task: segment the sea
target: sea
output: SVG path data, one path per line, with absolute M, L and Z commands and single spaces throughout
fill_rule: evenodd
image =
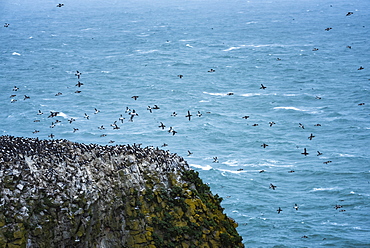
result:
M 247 247 L 370 247 L 370 0 L 151 0 L 65 0 L 61 2 L 54 0 L 0 0 L 0 134 L 43 139 L 66 139 L 76 142 L 106 145 L 139 144 L 143 147 L 157 147 L 181 155 L 210 187 L 213 193 L 223 198 L 222 205 L 226 214 L 238 223 L 237 229 Z

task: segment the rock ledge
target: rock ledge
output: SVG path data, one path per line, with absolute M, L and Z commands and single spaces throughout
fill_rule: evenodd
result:
M 191 170 L 183 158 L 165 151 L 153 148 L 142 148 L 136 145 L 101 146 L 93 144 L 86 145 L 65 140 L 42 140 L 30 138 L 20 138 L 0 135 L 0 247 L 107 247 L 147 247 L 151 248 L 176 247 L 244 247 L 236 230 L 237 224 L 225 215 L 220 204 L 222 199 L 210 192 L 210 188 L 202 182 L 197 172 Z

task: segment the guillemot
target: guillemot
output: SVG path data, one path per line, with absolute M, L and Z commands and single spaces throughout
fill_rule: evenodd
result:
M 269 188 L 273 189 L 274 190 L 275 190 L 277 186 L 276 186 L 271 183 L 270 184 Z
M 162 122 L 160 122 L 162 124 L 159 126 L 157 126 L 163 129 L 166 127 Z
M 134 109 L 129 113 L 130 117 L 130 121 L 133 122 L 133 120 L 134 116 L 138 116 L 138 115 L 135 111 Z
M 78 71 L 77 70 L 75 76 L 79 77 L 77 78 L 80 79 L 80 77 L 82 73 L 81 73 Z
M 119 119 L 121 122 L 122 124 L 124 119 L 126 119 L 121 115 L 123 114 L 120 114 L 120 118 Z
M 312 133 L 311 134 L 308 138 L 308 139 L 312 140 L 313 137 L 315 137 Z
M 302 154 L 306 156 L 309 154 L 306 149 L 307 148 L 304 148 L 304 152 L 300 154 Z
M 191 116 L 193 115 L 191 115 L 189 110 L 188 109 L 188 114 L 184 117 L 186 117 L 190 120 L 189 121 L 191 120 Z

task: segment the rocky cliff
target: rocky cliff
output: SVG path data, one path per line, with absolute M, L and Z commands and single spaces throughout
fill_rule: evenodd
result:
M 216 195 L 212 195 L 208 186 L 204 184 L 195 171 L 191 170 L 183 158 L 165 151 L 153 148 L 142 148 L 136 145 L 105 146 L 80 144 L 65 140 L 44 140 L 6 136 L 0 136 L 0 247 L 100 247 L 150 247 L 154 248 L 175 247 L 243 247 L 242 239 L 235 230 L 237 224 L 225 215 L 220 204 L 222 199 Z

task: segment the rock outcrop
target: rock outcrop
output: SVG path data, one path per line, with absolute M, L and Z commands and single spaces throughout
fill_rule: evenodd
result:
M 220 204 L 221 198 L 211 193 L 209 187 L 203 183 L 196 172 L 191 170 L 183 158 L 165 151 L 153 148 L 141 148 L 137 145 L 100 146 L 93 144 L 86 145 L 65 140 L 42 140 L 31 138 L 18 138 L 10 136 L 0 136 L 0 247 L 90 247 L 150 247 L 154 248 L 175 247 L 244 247 L 236 230 L 237 224 L 225 215 Z

